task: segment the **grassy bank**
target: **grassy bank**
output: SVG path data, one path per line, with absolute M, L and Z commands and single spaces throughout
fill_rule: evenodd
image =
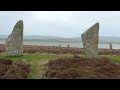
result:
M 16 56 L 12 57 L 8 56 L 5 56 L 5 54 L 0 54 L 0 59 L 10 59 L 14 61 L 17 60 L 21 60 L 29 62 L 32 66 L 32 71 L 29 78 L 32 79 L 36 79 L 41 78 L 42 73 L 44 72 L 44 67 L 45 69 L 44 64 L 46 64 L 49 60 L 54 59 L 55 59 L 63 57 L 72 57 L 72 55 L 68 54 L 56 54 L 58 55 L 54 54 L 48 54 L 44 53 L 40 54 L 41 53 L 27 54 L 25 52 L 23 56 Z
M 5 56 L 5 54 L 0 54 L 0 59 L 10 59 L 14 61 L 17 60 L 21 60 L 29 62 L 32 66 L 32 71 L 29 78 L 32 79 L 38 79 L 42 77 L 41 75 L 43 74 L 45 70 L 45 66 L 44 66 L 48 61 L 53 59 L 53 60 L 58 58 L 67 57 L 73 57 L 73 55 L 71 54 L 49 54 L 45 53 L 39 54 L 41 53 L 36 53 L 30 54 L 24 53 L 24 55 L 19 57 L 15 57 Z M 120 56 L 112 56 L 106 55 L 102 55 L 100 56 L 105 56 L 110 58 L 114 61 L 116 62 L 120 62 Z

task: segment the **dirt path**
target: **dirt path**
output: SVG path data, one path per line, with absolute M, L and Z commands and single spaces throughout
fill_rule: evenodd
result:
M 45 68 L 45 66 L 46 62 L 47 64 L 49 60 L 52 60 L 63 57 L 71 57 L 71 55 L 58 55 L 53 58 L 47 59 L 42 59 L 31 61 L 31 64 L 34 66 L 32 66 L 34 71 L 32 71 L 31 78 L 29 79 L 42 79 L 42 75 L 44 74 L 46 66 Z
M 36 62 L 36 66 L 37 64 L 36 69 L 35 79 L 41 79 L 43 74 L 45 71 L 45 64 L 50 60 L 40 60 Z

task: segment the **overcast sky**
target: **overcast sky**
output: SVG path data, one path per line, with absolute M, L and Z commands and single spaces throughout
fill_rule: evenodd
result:
M 14 26 L 18 20 L 23 20 L 24 24 L 24 35 L 48 35 L 66 37 L 80 37 L 82 33 L 88 29 L 90 27 L 97 22 L 101 23 L 100 24 L 100 30 L 99 35 L 102 36 L 115 36 L 120 37 L 120 11 L 0 11 L 0 35 L 9 35 L 12 31 Z

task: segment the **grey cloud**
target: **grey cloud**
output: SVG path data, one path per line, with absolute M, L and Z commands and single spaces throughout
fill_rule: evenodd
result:
M 120 12 L 110 12 L 104 11 L 98 12 L 94 11 L 90 12 L 91 11 L 86 12 L 74 11 L 73 12 L 69 11 L 61 12 L 57 12 L 53 13 L 49 11 L 47 14 L 38 14 L 37 17 L 37 19 L 33 11 L 0 11 L 0 34 L 3 35 L 7 35 L 11 33 L 14 26 L 17 21 L 21 19 L 24 21 L 24 35 L 30 35 L 34 34 L 41 35 L 52 35 L 56 36 L 71 37 L 78 37 L 91 26 L 95 23 L 98 22 L 100 23 L 100 36 L 120 36 L 120 24 L 119 26 L 120 20 Z M 41 13 L 43 13 L 42 11 Z

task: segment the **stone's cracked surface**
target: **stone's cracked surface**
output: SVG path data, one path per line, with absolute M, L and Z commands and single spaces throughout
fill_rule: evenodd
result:
M 23 27 L 23 21 L 21 20 L 19 20 L 14 27 L 12 32 L 8 37 L 6 40 L 6 45 L 5 46 L 6 50 L 6 54 L 9 56 L 19 56 L 23 55 L 23 29 L 24 25 Z
M 81 35 L 84 49 L 85 49 L 85 56 L 88 58 L 97 58 L 98 54 L 98 49 L 99 35 L 99 23 L 98 22 L 95 24 L 87 30 Z

